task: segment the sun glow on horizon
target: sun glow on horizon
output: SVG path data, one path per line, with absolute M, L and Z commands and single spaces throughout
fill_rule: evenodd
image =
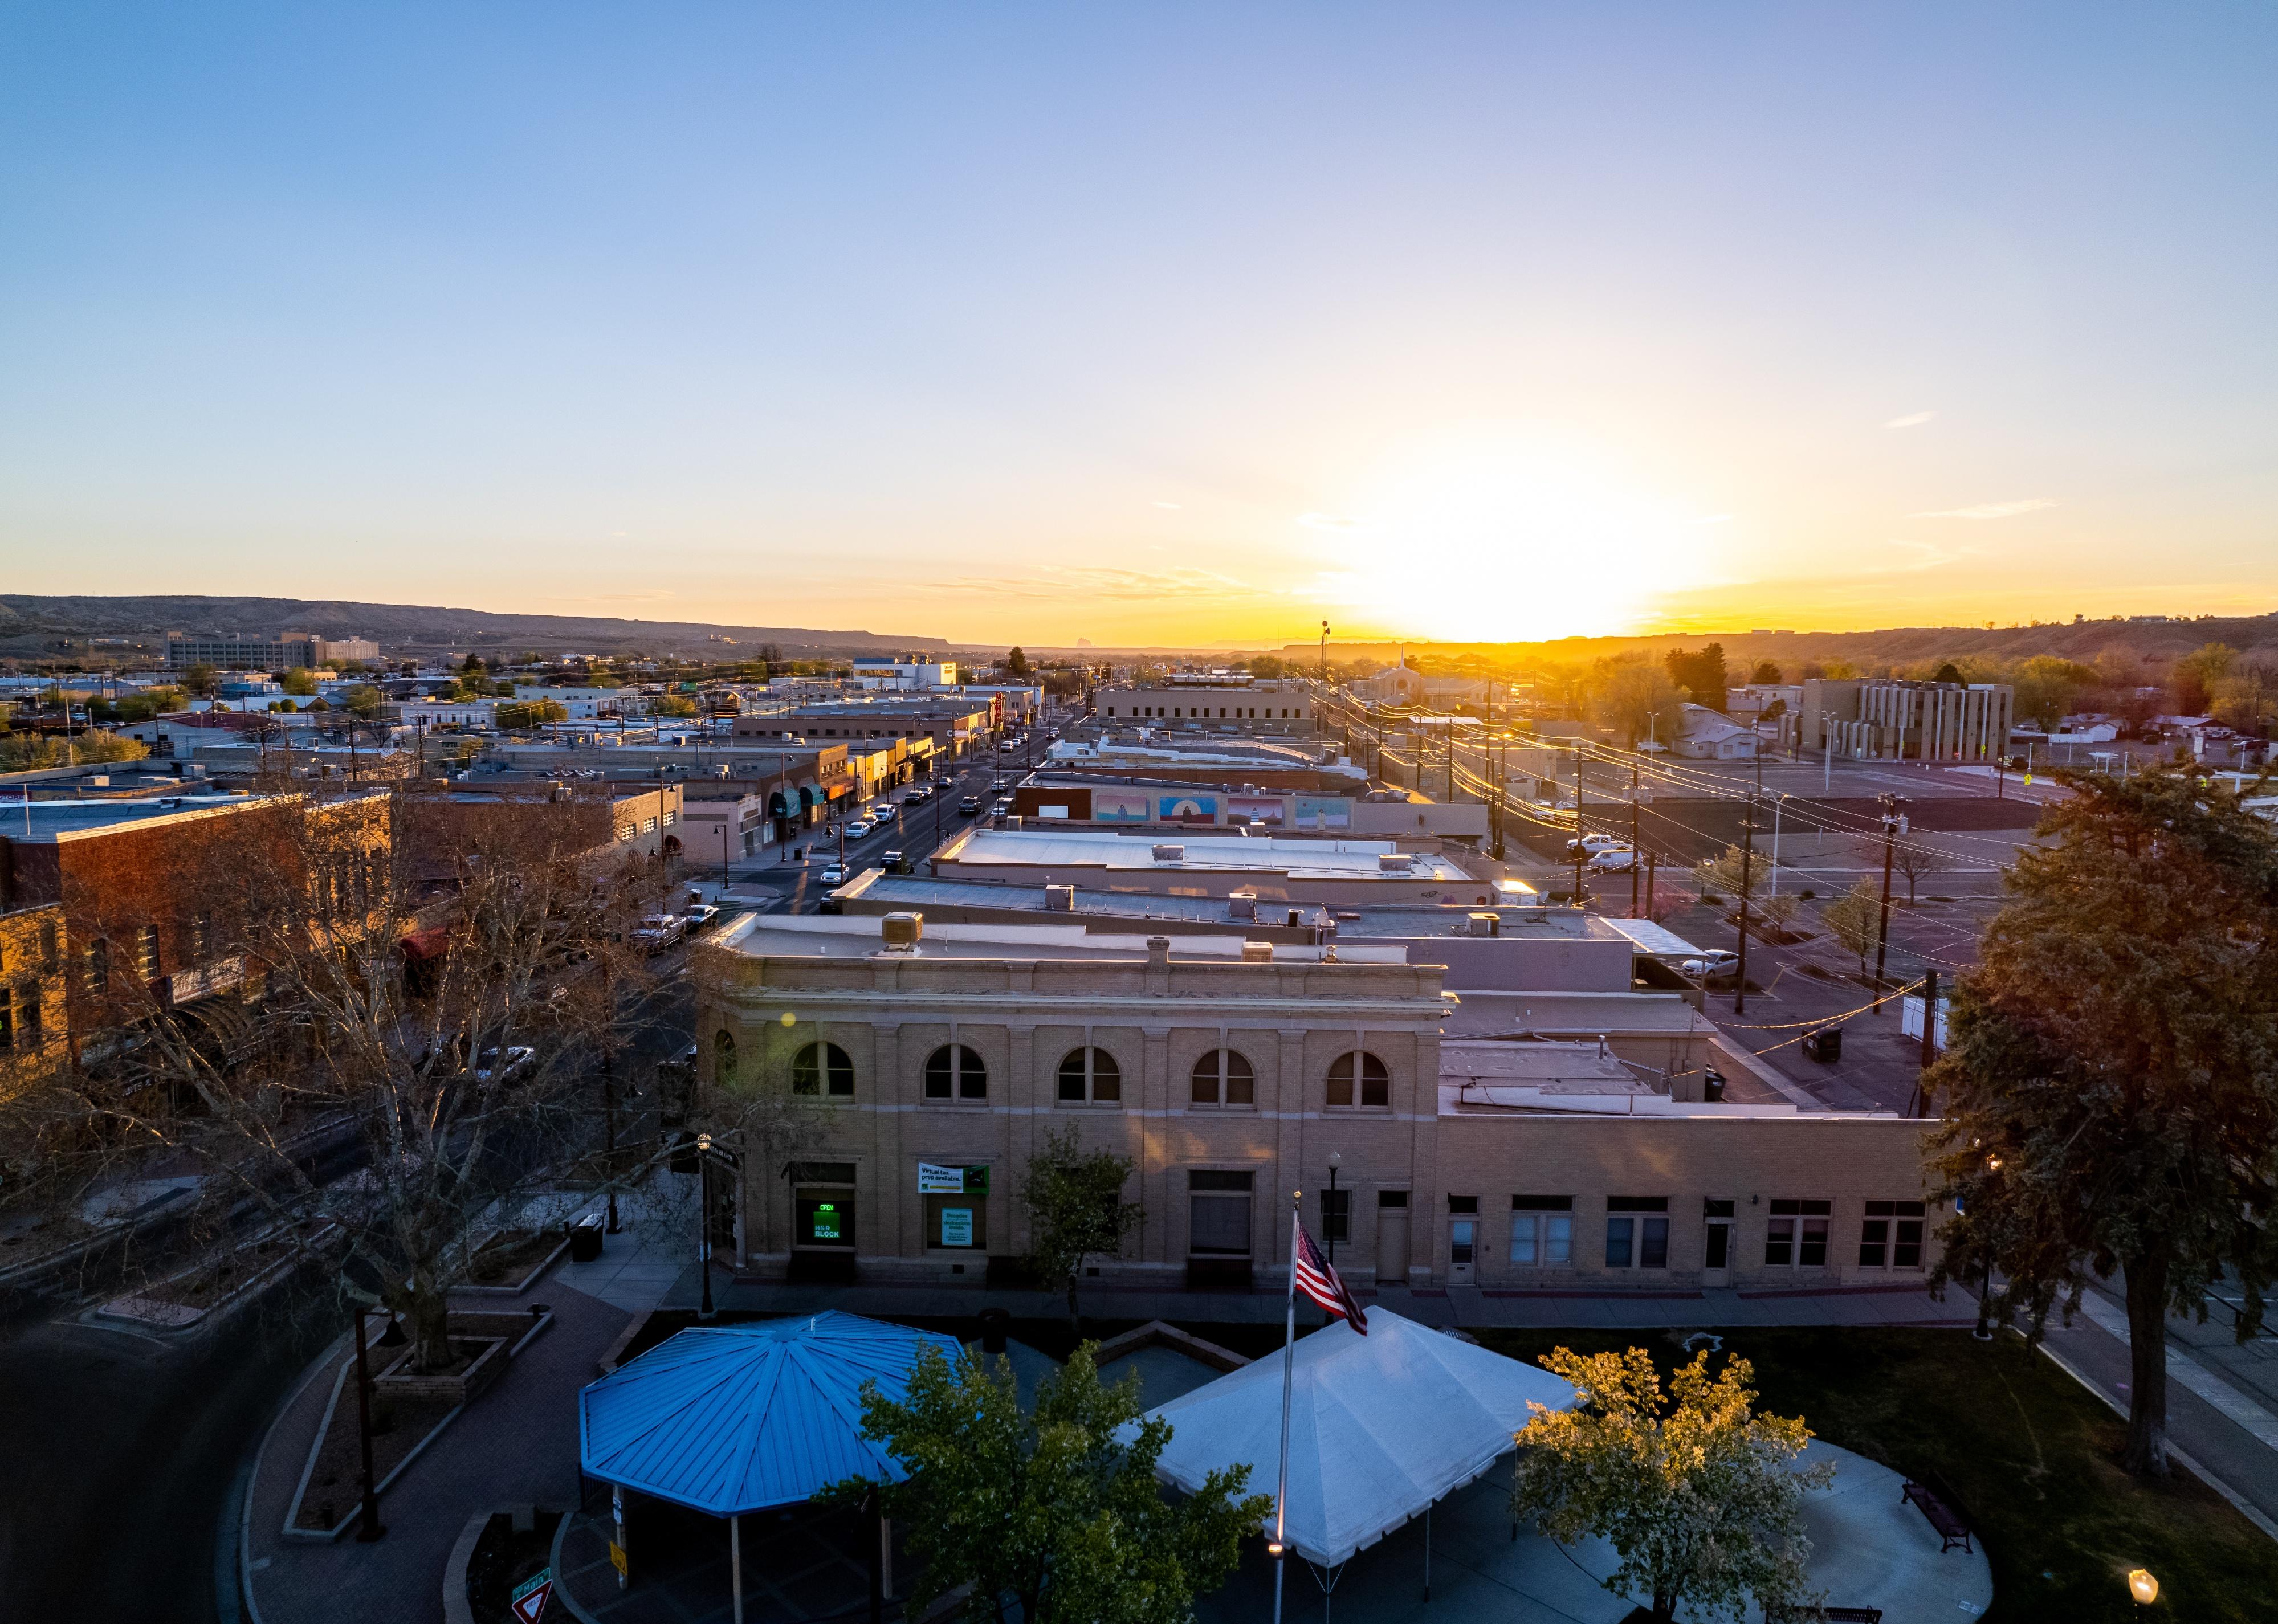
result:
M 1498 436 L 1417 457 L 1389 472 L 1353 503 L 1351 516 L 1329 524 L 1317 513 L 1304 516 L 1319 574 L 1300 590 L 1388 632 L 1445 641 L 1517 641 L 1629 631 L 1648 621 L 1669 596 L 1708 583 L 1732 529 L 1729 515 L 1670 499 L 1614 460 L 1587 448 Z

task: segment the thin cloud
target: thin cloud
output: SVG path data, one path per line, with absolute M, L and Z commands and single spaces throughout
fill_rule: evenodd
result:
M 1920 512 L 1908 515 L 1915 518 L 1956 519 L 1976 521 L 2001 520 L 2058 506 L 2054 499 L 2041 498 L 1979 505 L 1953 509 Z
M 1934 419 L 1938 415 L 1935 410 L 1926 410 L 1896 417 L 1886 422 L 1884 427 L 1891 430 L 1900 430 L 1919 426 Z
M 1363 527 L 1366 521 L 1357 516 L 1309 513 L 1300 516 L 1296 522 L 1302 526 L 1309 529 L 1326 530 L 1349 530 Z
M 1247 583 L 1207 569 L 1189 568 L 1158 572 L 1106 568 L 1046 567 L 1028 575 L 1015 576 L 964 576 L 929 583 L 935 591 L 980 596 L 1065 600 L 1070 598 L 1141 601 L 1176 598 L 1222 598 L 1255 595 L 1256 590 Z
M 1152 505 L 1159 509 L 1173 511 L 1181 510 L 1182 505 L 1175 502 L 1158 500 Z

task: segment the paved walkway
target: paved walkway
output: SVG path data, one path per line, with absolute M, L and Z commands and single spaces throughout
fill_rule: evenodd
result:
M 554 1322 L 409 1465 L 383 1497 L 384 1540 L 362 1545 L 350 1531 L 326 1544 L 285 1537 L 281 1529 L 347 1346 L 345 1337 L 319 1360 L 271 1429 L 248 1491 L 239 1552 L 249 1619 L 264 1624 L 442 1624 L 441 1585 L 452 1548 L 473 1513 L 516 1503 L 572 1509 L 579 1494 L 575 1393 L 596 1376 L 596 1362 L 637 1315 L 654 1306 L 683 1266 L 636 1224 L 609 1240 L 597 1262 L 561 1264 L 521 1296 L 489 1296 L 465 1305 L 487 1311 L 520 1312 L 535 1301 L 551 1306 Z
M 1638 1329 L 1794 1325 L 1968 1326 L 1974 1323 L 1975 1300 L 1956 1291 L 1940 1303 L 1919 1289 L 1858 1289 L 1793 1292 L 1715 1290 L 1661 1294 L 1517 1293 L 1462 1286 L 1415 1289 L 1385 1285 L 1362 1297 L 1422 1323 L 1436 1326 Z M 732 1279 L 721 1269 L 713 1279 L 715 1306 L 745 1312 L 797 1314 L 832 1308 L 882 1318 L 971 1316 L 986 1308 L 1001 1308 L 1016 1319 L 1062 1319 L 1067 1309 L 1061 1293 L 936 1285 L 792 1284 L 772 1280 Z M 1181 1323 L 1279 1323 L 1285 1313 L 1284 1293 L 1135 1289 L 1120 1287 L 1086 1289 L 1080 1300 L 1086 1318 Z M 665 1303 L 674 1308 L 694 1308 L 697 1282 L 692 1271 L 672 1287 Z

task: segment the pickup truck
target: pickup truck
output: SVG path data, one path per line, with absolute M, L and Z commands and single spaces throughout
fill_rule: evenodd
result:
M 644 917 L 632 933 L 632 940 L 650 954 L 662 951 L 682 942 L 686 933 L 686 922 L 680 915 L 660 913 Z

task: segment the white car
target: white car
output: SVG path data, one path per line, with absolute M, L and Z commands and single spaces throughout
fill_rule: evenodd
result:
M 1638 855 L 1633 850 L 1624 847 L 1601 849 L 1586 863 L 1586 871 L 1593 873 L 1615 873 L 1629 871 L 1636 865 Z
M 850 841 L 855 841 L 866 837 L 874 832 L 876 825 L 868 818 L 859 818 L 845 825 L 844 836 Z
M 721 911 L 718 906 L 706 903 L 699 903 L 689 906 L 684 916 L 688 928 L 694 931 L 709 924 L 719 916 Z
M 828 865 L 821 872 L 820 882 L 824 885 L 837 885 L 845 882 L 847 877 L 847 871 L 842 866 L 835 863 Z
M 1626 844 L 1619 836 L 1602 833 L 1586 833 L 1578 840 L 1571 840 L 1566 842 L 1566 850 L 1570 857 L 1579 850 L 1590 855 L 1602 850 L 1621 847 Z
M 645 916 L 632 933 L 632 940 L 650 954 L 660 952 L 681 942 L 686 934 L 686 921 L 679 915 L 665 913 Z
M 1707 949 L 1697 957 L 1683 961 L 1680 968 L 1686 975 L 1703 980 L 1731 975 L 1736 972 L 1739 964 L 1739 956 L 1736 951 L 1725 949 Z
M 510 1079 L 534 1059 L 534 1048 L 524 1046 L 510 1046 L 501 1050 L 496 1047 L 484 1048 L 478 1056 L 471 1074 L 478 1082 L 485 1084 Z

